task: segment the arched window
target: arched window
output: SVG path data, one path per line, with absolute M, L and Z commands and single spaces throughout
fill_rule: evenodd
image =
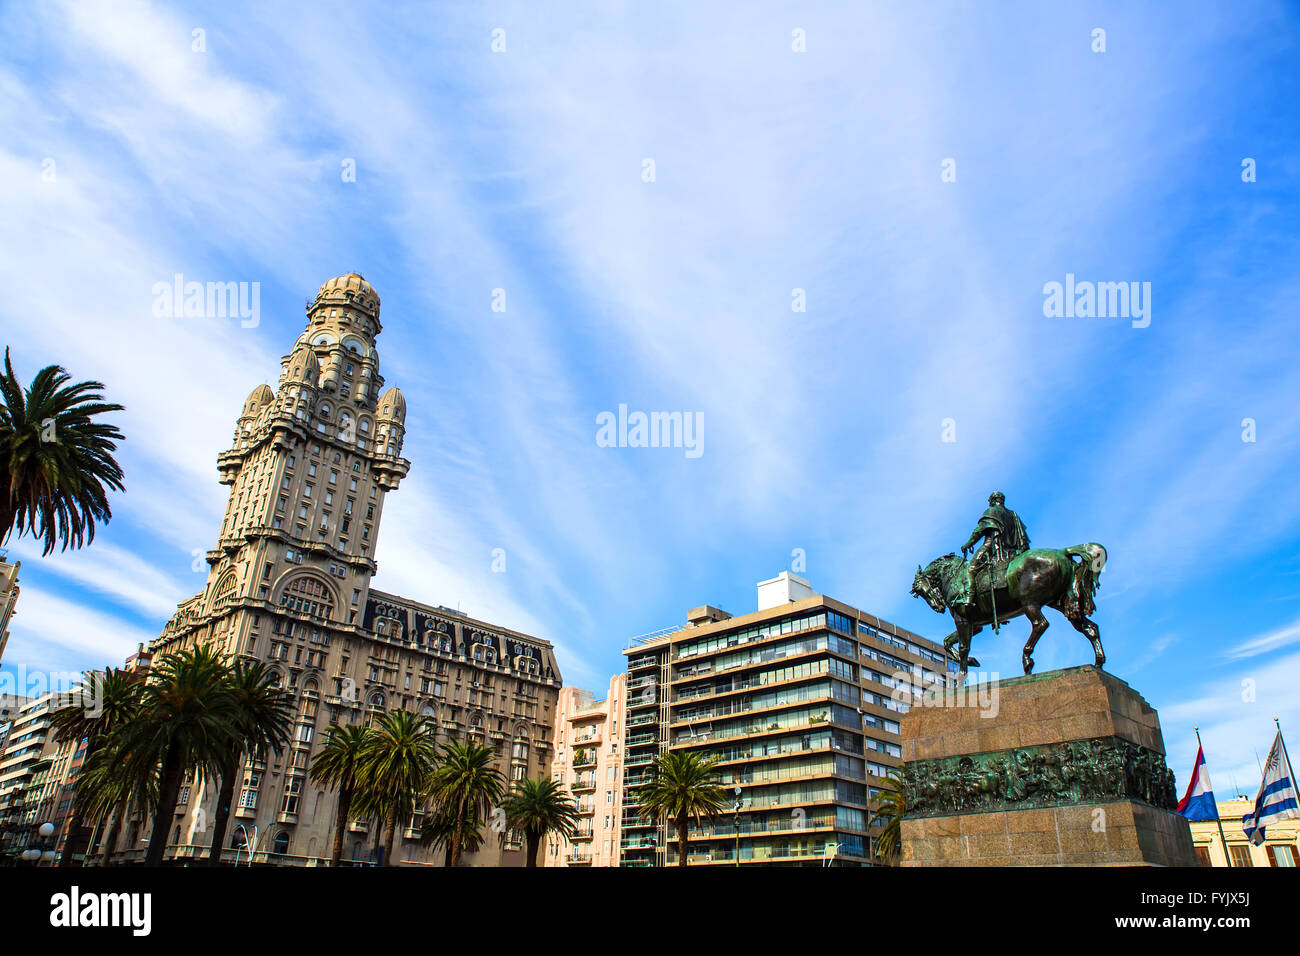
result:
M 236 597 L 237 583 L 237 577 L 235 572 L 231 570 L 221 578 L 215 588 L 213 600 L 213 609 L 219 609 L 229 604 Z
M 289 849 L 289 836 L 287 831 L 280 831 L 274 841 L 273 848 L 273 852 L 280 855 L 287 854 Z
M 293 579 L 282 593 L 280 604 L 288 609 L 327 620 L 332 617 L 333 605 L 333 595 L 329 588 L 318 578 L 308 575 L 302 575 Z

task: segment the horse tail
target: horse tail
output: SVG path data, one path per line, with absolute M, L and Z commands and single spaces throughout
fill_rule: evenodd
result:
M 1069 609 L 1064 609 L 1068 617 L 1088 617 L 1095 609 L 1094 595 L 1100 586 L 1100 574 L 1105 565 L 1107 558 L 1106 548 L 1096 543 L 1087 543 L 1066 548 L 1062 550 L 1073 566 L 1073 579 L 1068 599 Z

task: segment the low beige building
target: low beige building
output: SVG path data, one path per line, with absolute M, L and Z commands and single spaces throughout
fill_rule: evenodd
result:
M 552 777 L 565 786 L 580 812 L 577 832 L 567 841 L 553 833 L 548 839 L 545 854 L 545 866 L 617 866 L 619 861 L 620 821 L 622 802 L 621 782 L 624 723 L 622 719 L 627 676 L 621 673 L 612 677 L 606 699 L 597 702 L 592 691 L 567 686 L 560 691 L 555 727 Z
M 1295 818 L 1268 825 L 1265 829 L 1266 839 L 1260 846 L 1249 843 L 1242 827 L 1243 816 L 1254 811 L 1254 798 L 1239 795 L 1231 799 L 1216 802 L 1223 832 L 1221 837 L 1216 821 L 1195 821 L 1190 823 L 1195 852 L 1205 866 L 1228 867 L 1230 855 L 1232 867 L 1300 867 L 1300 818 Z M 1227 853 L 1225 849 L 1223 837 L 1227 838 Z

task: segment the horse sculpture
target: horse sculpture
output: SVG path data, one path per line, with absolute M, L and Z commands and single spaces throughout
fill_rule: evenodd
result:
M 1107 552 L 1100 544 L 1090 543 L 1063 549 L 1031 549 L 1014 556 L 1006 567 L 1005 586 L 989 587 L 989 571 L 985 572 L 974 609 L 962 614 L 949 601 L 958 590 L 957 576 L 964 572 L 965 560 L 952 552 L 934 560 L 924 570 L 918 566 L 911 593 L 924 599 L 936 613 L 951 612 L 956 630 L 943 641 L 948 652 L 957 644 L 960 671 L 963 675 L 970 665 L 978 667 L 980 662 L 969 656 L 971 638 L 991 623 L 996 630 L 1000 623 L 1023 614 L 1030 620 L 1033 628 L 1023 650 L 1022 661 L 1025 675 L 1032 673 L 1034 648 L 1049 625 L 1042 608 L 1056 608 L 1092 644 L 1097 668 L 1103 666 L 1106 660 L 1097 625 L 1087 617 L 1095 610 L 1094 595 L 1099 585 L 1099 574 L 1106 561 Z

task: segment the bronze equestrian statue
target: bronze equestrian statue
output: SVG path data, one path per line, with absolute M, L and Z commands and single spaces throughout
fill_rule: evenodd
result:
M 924 599 L 937 613 L 951 612 L 956 630 L 943 641 L 949 652 L 956 643 L 961 674 L 980 663 L 969 655 L 971 638 L 989 624 L 996 630 L 1001 623 L 1023 614 L 1032 622 L 1031 634 L 1023 649 L 1022 660 L 1025 675 L 1032 673 L 1034 648 L 1049 624 L 1042 611 L 1045 606 L 1058 610 L 1092 644 L 1097 668 L 1106 663 L 1097 625 L 1088 618 L 1095 609 L 1094 596 L 1108 554 L 1101 544 L 1088 543 L 1063 549 L 1029 549 L 1029 537 L 1019 516 L 1005 507 L 1005 496 L 997 492 L 989 496 L 989 506 L 963 547 L 961 558 L 953 552 L 936 559 L 923 569 L 918 566 L 911 593 Z M 968 563 L 964 557 L 981 537 L 985 540 Z

